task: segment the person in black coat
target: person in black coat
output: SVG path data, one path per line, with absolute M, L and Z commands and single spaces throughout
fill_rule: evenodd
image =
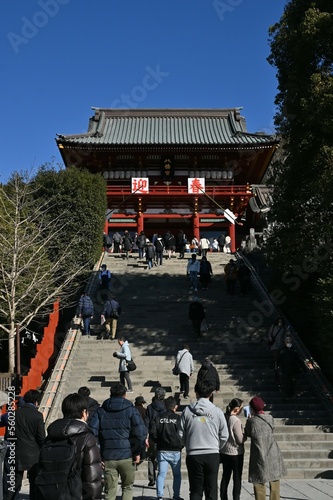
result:
M 178 406 L 175 398 L 171 396 L 165 399 L 166 411 L 162 413 L 153 420 L 150 429 L 150 436 L 156 444 L 157 448 L 158 475 L 157 478 L 157 499 L 164 499 L 164 484 L 169 465 L 171 465 L 173 477 L 173 499 L 180 499 L 181 475 L 181 451 L 183 446 L 180 438 L 178 434 L 180 418 L 176 413 Z
M 95 412 L 100 406 L 100 405 L 94 398 L 90 397 L 90 390 L 87 386 L 83 386 L 79 388 L 78 393 L 86 398 L 87 404 L 88 415 L 87 424 L 90 425 L 90 423 Z
M 203 381 L 201 380 L 206 380 L 210 382 L 214 388 L 214 391 L 219 391 L 220 387 L 220 379 L 217 370 L 211 361 L 209 357 L 206 357 L 202 364 L 202 365 L 199 370 L 197 377 L 197 383 Z M 213 404 L 213 393 L 209 399 Z
M 138 411 L 131 402 L 126 397 L 126 389 L 123 384 L 117 383 L 111 389 L 111 397 L 104 401 L 102 405 L 95 413 L 92 419 L 91 428 L 96 436 L 99 440 L 101 453 L 105 468 L 105 481 L 109 496 L 106 498 L 116 498 L 118 487 L 118 477 L 120 474 L 122 486 L 122 494 L 129 497 L 132 492 L 135 477 L 136 465 L 140 463 L 141 455 L 145 447 L 147 432 L 146 428 Z
M 127 260 L 129 257 L 129 252 L 131 251 L 133 242 L 132 243 L 132 239 L 128 231 L 129 230 L 125 230 L 124 235 L 122 239 L 122 245 L 123 251 Z
M 152 400 L 152 403 L 147 406 L 145 421 L 146 429 L 147 427 L 149 434 L 153 420 L 164 412 L 166 411 L 165 400 L 165 389 L 161 387 L 157 387 L 155 390 L 155 395 Z M 148 477 L 149 481 L 148 486 L 155 486 L 156 479 L 157 463 L 157 452 L 156 447 L 154 442 L 149 435 L 149 445 L 147 453 L 148 459 Z
M 56 420 L 49 425 L 47 437 L 45 441 L 45 447 L 50 442 L 50 446 L 55 442 L 61 441 L 67 438 L 71 438 L 76 444 L 76 449 L 80 451 L 76 457 L 76 469 L 80 471 L 82 486 L 82 491 L 76 491 L 72 493 L 72 499 L 80 498 L 92 500 L 102 499 L 103 480 L 103 471 L 101 457 L 97 440 L 87 425 L 88 416 L 87 399 L 81 394 L 75 393 L 67 395 L 62 403 L 62 408 L 63 418 Z M 40 468 L 42 469 L 42 463 L 40 460 Z
M 285 337 L 285 345 L 280 352 L 279 367 L 279 372 L 281 385 L 284 396 L 287 398 L 293 397 L 295 393 L 297 378 L 300 373 L 306 371 L 305 364 L 301 359 L 298 353 L 295 349 L 292 344 L 292 338 L 289 332 Z
M 201 335 L 201 329 L 200 331 L 201 324 L 203 320 L 206 317 L 203 305 L 199 302 L 199 298 L 198 297 L 194 297 L 193 302 L 190 303 L 189 308 L 189 313 L 188 318 L 192 321 L 194 334 L 198 337 L 202 336 Z
M 206 256 L 203 256 L 200 263 L 200 280 L 202 287 L 203 290 L 207 289 L 208 285 L 211 281 L 211 276 L 213 273 L 211 263 L 208 261 Z
M 6 430 L 5 439 L 9 440 L 5 462 L 5 475 L 6 477 L 4 486 L 7 491 L 5 495 L 6 500 L 10 500 L 15 498 L 21 488 L 24 471 L 28 471 L 28 475 L 30 487 L 30 500 L 37 500 L 33 491 L 37 468 L 39 453 L 45 438 L 45 428 L 42 413 L 38 412 L 38 407 L 41 400 L 41 393 L 36 390 L 28 390 L 23 397 L 25 404 L 15 411 L 14 427 L 8 423 Z M 11 475 L 9 475 L 12 465 L 10 465 L 12 446 L 14 443 L 15 467 L 15 486 L 13 489 L 10 481 Z

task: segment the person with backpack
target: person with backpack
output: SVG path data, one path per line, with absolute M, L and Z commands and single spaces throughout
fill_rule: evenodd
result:
M 82 335 L 86 335 L 90 336 L 90 328 L 91 320 L 94 314 L 94 306 L 92 301 L 90 297 L 86 291 L 84 291 L 81 296 L 79 301 L 77 314 L 79 318 L 82 318 L 83 326 Z
M 92 500 L 102 499 L 103 482 L 102 481 L 103 473 L 101 457 L 97 440 L 87 425 L 88 414 L 86 398 L 82 394 L 75 393 L 67 395 L 62 403 L 63 418 L 56 420 L 49 425 L 46 440 L 40 452 L 34 490 L 36 500 L 79 500 L 83 499 Z
M 129 259 L 129 252 L 131 251 L 133 242 L 132 243 L 132 239 L 128 231 L 129 230 L 125 230 L 124 235 L 122 239 L 122 248 L 124 253 L 125 251 L 125 255 L 126 259 Z
M 109 338 L 111 332 L 111 340 L 114 340 L 116 336 L 117 326 L 118 320 L 120 316 L 121 312 L 121 307 L 119 301 L 115 297 L 106 301 L 103 308 L 101 315 L 101 323 L 105 323 L 106 338 Z
M 153 267 L 153 261 L 155 257 L 155 248 L 151 242 L 149 240 L 145 248 L 146 259 L 147 265 L 147 269 L 152 269 Z
M 163 262 L 163 255 L 165 247 L 165 245 L 162 236 L 159 234 L 157 238 L 155 243 L 156 255 L 156 264 L 162 266 Z
M 139 236 L 137 238 L 136 242 L 138 249 L 139 255 L 139 259 L 143 259 L 144 251 L 146 245 L 146 241 L 147 239 L 145 234 L 144 231 L 141 231 Z
M 165 396 L 166 392 L 164 388 L 158 386 L 155 390 L 154 396 L 151 403 L 147 406 L 145 418 L 145 424 L 148 431 L 148 449 L 147 453 L 148 461 L 148 479 L 149 481 L 148 486 L 154 487 L 156 480 L 157 462 L 157 453 L 156 446 L 153 440 L 150 435 L 150 430 L 154 419 L 159 416 L 166 411 L 165 400 Z
M 119 253 L 120 249 L 120 245 L 122 240 L 122 238 L 119 232 L 117 230 L 114 234 L 112 239 L 113 243 L 113 253 Z
M 106 500 L 115 500 L 117 496 L 118 484 L 119 475 L 121 480 L 122 494 L 122 500 L 131 500 L 133 496 L 133 487 L 135 476 L 136 467 L 140 462 L 140 457 L 144 450 L 147 432 L 146 428 L 138 411 L 130 401 L 126 397 L 126 389 L 123 384 L 117 383 L 111 389 L 111 397 L 104 401 L 102 405 L 95 413 L 91 423 L 91 427 L 95 435 L 99 439 L 101 454 L 105 469 Z
M 206 380 L 210 382 L 216 392 L 220 390 L 220 380 L 218 372 L 216 368 L 212 362 L 209 357 L 206 357 L 203 362 L 200 368 L 198 373 L 196 382 L 199 382 L 203 380 Z M 213 392 L 209 399 L 213 404 L 213 400 L 214 402 Z

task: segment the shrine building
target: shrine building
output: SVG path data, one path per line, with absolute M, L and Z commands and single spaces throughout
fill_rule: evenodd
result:
M 107 184 L 108 211 L 105 226 L 105 232 L 111 234 L 116 231 L 144 232 L 148 237 L 157 232 L 163 234 L 168 230 L 176 234 L 181 228 L 189 240 L 195 236 L 199 239 L 202 234 L 208 237 L 223 233 L 231 235 L 233 252 L 244 231 L 241 221 L 256 215 L 249 209 L 246 213 L 251 198 L 255 198 L 254 186 L 258 189 L 278 144 L 275 136 L 258 133 L 247 133 L 245 121 L 238 108 L 218 109 L 113 109 L 93 108 L 95 114 L 90 119 L 87 133 L 71 135 L 57 135 L 56 142 L 66 167 L 73 166 L 103 175 Z

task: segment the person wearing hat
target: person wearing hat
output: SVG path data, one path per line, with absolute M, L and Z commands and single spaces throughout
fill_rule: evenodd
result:
M 251 438 L 250 456 L 249 463 L 249 482 L 253 484 L 254 488 L 255 500 L 266 500 L 266 483 L 269 483 L 270 491 L 270 500 L 280 500 L 280 478 L 286 475 L 287 472 L 281 452 L 275 439 L 273 434 L 274 426 L 274 420 L 272 416 L 264 412 L 265 403 L 260 397 L 256 396 L 251 399 L 249 404 L 251 414 L 248 418 L 245 427 L 245 436 Z
M 7 448 L 7 444 L 1 437 L 0 442 L 0 499 L 4 498 L 3 497 L 3 465 L 6 453 Z M 8 403 L 8 396 L 4 391 L 0 391 L 0 416 L 4 414 L 6 409 L 2 408 Z M 6 424 L 6 423 L 1 417 L 1 426 L 7 425 Z
M 166 411 L 165 401 L 165 396 L 166 392 L 163 387 L 157 387 L 155 390 L 155 394 L 152 400 L 152 403 L 148 405 L 145 418 L 145 422 L 148 432 L 148 479 L 149 481 L 148 486 L 155 486 L 156 479 L 157 463 L 157 453 L 156 446 L 150 435 L 151 426 L 154 419 L 158 417 Z

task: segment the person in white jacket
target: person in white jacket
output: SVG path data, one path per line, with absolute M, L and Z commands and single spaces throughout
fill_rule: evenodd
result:
M 189 350 L 189 345 L 184 343 L 183 349 L 178 351 L 176 358 L 176 364 L 178 367 L 179 371 L 180 393 L 183 393 L 184 398 L 187 399 L 189 398 L 189 379 L 192 374 L 194 370 L 193 357 Z
M 229 436 L 227 424 L 222 410 L 209 401 L 214 389 L 213 385 L 207 380 L 202 380 L 195 385 L 195 390 L 197 398 L 197 402 L 186 407 L 181 415 L 179 433 L 183 443 L 186 448 L 186 464 L 188 472 L 190 491 L 190 500 L 196 500 L 201 499 L 204 492 L 206 499 L 218 499 L 218 473 L 220 462 L 220 453 L 227 441 Z

